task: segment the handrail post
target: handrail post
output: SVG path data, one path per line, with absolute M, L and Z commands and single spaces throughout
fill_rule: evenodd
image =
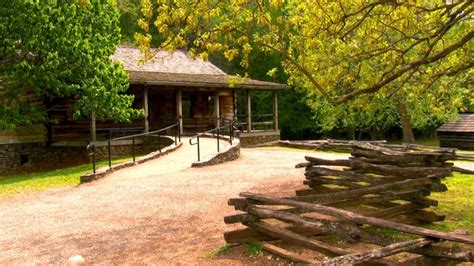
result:
M 220 132 L 219 133 L 220 129 L 218 127 L 217 129 L 217 151 L 220 152 L 219 145 L 219 139 L 220 137 L 219 138 Z
M 178 130 L 178 126 L 177 126 L 174 131 L 174 141 L 176 147 L 177 145 L 177 140 Z
M 232 140 L 233 142 L 232 137 L 232 123 L 231 123 L 228 125 L 229 129 L 229 139 L 231 146 L 232 144 Z
M 162 152 L 161 141 L 161 132 L 158 132 L 158 138 L 159 152 L 160 154 Z
M 180 143 L 181 141 L 181 135 L 182 131 L 181 133 L 181 128 L 178 124 L 178 138 Z M 180 124 L 180 122 L 177 123 Z
M 93 172 L 95 176 L 96 173 L 96 151 L 95 144 L 92 145 L 93 151 Z
M 112 141 L 108 140 L 108 158 L 109 168 L 111 168 L 111 142 Z
M 133 162 L 137 161 L 136 160 L 135 155 L 135 137 L 132 137 L 132 150 Z
M 197 147 L 198 159 L 198 163 L 200 160 L 200 140 L 198 135 L 197 138 Z

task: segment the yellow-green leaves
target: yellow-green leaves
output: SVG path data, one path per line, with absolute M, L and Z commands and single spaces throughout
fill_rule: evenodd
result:
M 413 118 L 431 112 L 435 115 L 453 112 L 467 104 L 459 90 L 473 85 L 467 81 L 467 71 L 472 68 L 474 27 L 471 19 L 474 11 L 474 2 L 467 0 L 449 2 L 421 0 L 404 1 L 326 0 L 270 0 L 266 1 L 254 0 L 160 0 L 152 3 L 143 0 L 144 24 L 154 25 L 162 36 L 161 48 L 172 49 L 185 47 L 206 59 L 210 53 L 222 52 L 228 60 L 239 60 L 242 66 L 249 67 L 249 55 L 257 50 L 284 58 L 282 64 L 291 84 L 302 88 L 311 96 L 323 98 L 332 104 L 339 104 L 353 101 L 353 110 L 360 110 L 364 107 L 369 108 L 367 102 L 381 104 L 405 97 L 410 108 L 418 108 L 415 99 L 421 103 L 422 111 L 413 111 Z M 148 35 L 137 35 L 137 40 L 141 47 L 148 48 L 151 41 Z M 430 108 L 439 104 L 445 107 Z M 434 95 L 435 101 L 427 95 Z M 270 69 L 269 74 L 277 73 Z M 448 83 L 456 86 L 447 87 Z M 364 94 L 372 94 L 369 98 Z

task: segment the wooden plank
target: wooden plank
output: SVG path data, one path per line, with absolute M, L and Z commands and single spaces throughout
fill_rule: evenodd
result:
M 374 259 L 381 258 L 393 255 L 402 252 L 409 251 L 414 249 L 423 247 L 429 245 L 434 241 L 423 238 L 412 240 L 394 244 L 384 247 L 372 250 L 368 252 L 363 252 L 341 256 L 327 260 L 321 264 L 325 266 L 346 265 L 352 265 L 373 260 Z
M 424 208 L 425 207 L 414 203 L 406 203 L 408 204 L 403 204 L 388 208 L 380 210 L 366 214 L 368 216 L 373 217 L 384 218 L 388 218 L 400 215 L 405 213 L 410 212 Z
M 254 206 L 250 206 L 246 209 L 249 214 L 256 216 L 262 219 L 267 219 L 271 218 L 286 222 L 302 228 L 320 232 L 322 234 L 331 234 L 336 235 L 349 242 L 359 238 L 358 232 L 359 230 L 355 229 L 353 225 L 349 224 L 335 223 L 331 221 L 327 221 L 324 223 L 320 222 L 315 219 L 301 216 L 297 214 L 285 211 L 275 210 Z
M 257 231 L 251 228 L 247 227 L 244 228 L 226 232 L 224 234 L 224 238 L 227 243 L 240 243 L 238 244 L 246 243 L 254 241 L 264 241 L 279 240 L 279 238 L 264 234 Z M 285 229 L 300 235 L 305 236 L 312 236 L 319 235 L 320 231 L 308 229 L 304 229 L 299 227 L 291 226 L 284 226 Z
M 320 177 L 309 177 L 312 182 L 313 186 L 323 185 L 325 184 L 342 186 L 347 187 L 353 189 L 363 188 L 364 186 L 354 183 L 353 181 L 341 179 L 327 178 L 319 176 Z
M 310 264 L 318 264 L 319 262 L 310 258 L 305 257 L 277 246 L 273 245 L 269 243 L 263 243 L 262 246 L 263 250 L 272 253 L 276 255 L 290 260 L 297 263 Z
M 312 195 L 300 196 L 292 197 L 288 197 L 288 199 L 292 199 L 300 201 L 316 203 L 324 203 L 341 201 L 354 200 L 361 200 L 360 197 L 370 194 L 375 194 L 390 190 L 411 188 L 412 189 L 420 187 L 420 190 L 425 190 L 425 186 L 432 186 L 433 178 L 421 178 L 419 179 L 410 179 L 393 183 L 381 185 L 358 189 L 327 193 Z M 228 205 L 233 206 L 239 206 L 242 208 L 246 203 L 268 205 L 271 203 L 265 202 L 253 201 L 248 199 L 238 198 L 232 198 L 228 200 Z M 304 191 L 307 192 L 312 192 L 310 191 Z
M 242 197 L 250 198 L 250 199 L 282 205 L 292 206 L 309 210 L 323 214 L 333 216 L 340 219 L 347 220 L 356 223 L 366 224 L 390 229 L 402 232 L 447 240 L 448 240 L 474 245 L 474 237 L 451 233 L 442 232 L 434 230 L 417 227 L 409 225 L 401 224 L 373 217 L 368 217 L 352 212 L 331 207 L 303 202 L 287 199 L 279 199 L 257 194 L 246 192 L 238 194 Z
M 258 231 L 262 233 L 267 234 L 276 238 L 295 243 L 304 247 L 315 250 L 321 252 L 325 254 L 334 255 L 344 255 L 350 253 L 345 249 L 341 248 L 328 244 L 324 242 L 309 238 L 290 231 L 289 230 L 272 225 L 266 222 L 261 221 L 259 222 L 253 222 L 249 223 L 249 227 L 253 228 Z
M 344 171 L 322 167 L 312 166 L 306 169 L 305 176 L 328 176 L 341 177 L 349 181 L 362 182 L 373 183 L 378 182 L 395 181 L 400 181 L 401 178 L 393 178 L 382 176 L 384 177 L 376 176 L 369 176 L 352 171 Z
M 426 176 L 431 175 L 438 177 L 444 177 L 449 176 L 451 172 L 450 168 L 430 167 L 401 167 L 390 165 L 378 165 L 356 160 L 327 160 L 309 156 L 305 156 L 305 159 L 315 165 L 324 165 L 343 166 L 350 167 L 353 169 L 358 169 L 373 173 L 385 175 L 401 177 L 410 178 L 417 178 Z
M 288 230 L 269 224 L 270 223 L 259 221 L 261 222 L 255 222 L 249 223 L 250 227 L 265 234 L 267 234 L 282 240 L 294 243 L 306 248 L 312 249 L 329 255 L 345 255 L 351 253 L 346 249 L 340 248 L 336 246 L 328 244 L 327 243 L 299 235 Z M 391 264 L 387 261 L 378 259 L 380 260 L 375 261 L 380 264 L 386 265 Z
M 392 201 L 397 200 L 410 200 L 419 199 L 418 197 L 429 195 L 429 191 L 421 190 L 418 191 L 414 190 L 409 191 L 393 193 L 389 193 L 378 195 L 367 195 L 354 199 L 345 200 L 326 203 L 323 204 L 334 207 L 344 207 L 351 206 L 366 205 L 375 203 L 379 203 Z
M 379 193 L 384 191 L 388 191 L 398 189 L 402 189 L 411 188 L 429 185 L 433 183 L 433 178 L 419 178 L 417 179 L 410 179 L 402 181 L 386 184 L 364 188 L 351 190 L 332 193 L 317 195 L 313 195 L 292 197 L 288 198 L 301 201 L 317 203 L 342 200 L 352 199 L 366 195 Z
M 460 167 L 454 166 L 451 167 L 452 171 L 461 173 L 466 174 L 474 174 L 474 170 L 465 169 Z

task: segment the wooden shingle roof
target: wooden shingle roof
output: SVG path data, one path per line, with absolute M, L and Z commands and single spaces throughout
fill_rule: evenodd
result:
M 166 85 L 200 87 L 227 88 L 231 87 L 239 89 L 258 89 L 271 90 L 286 89 L 288 85 L 249 79 L 244 79 L 238 82 L 232 82 L 234 76 L 229 75 L 208 61 L 205 61 L 199 58 L 192 58 L 184 51 L 177 50 L 172 52 L 154 50 L 155 56 L 151 59 L 141 63 L 143 56 L 137 47 L 119 46 L 115 54 L 111 57 L 112 60 L 121 61 L 124 65 L 125 70 L 129 73 L 129 79 L 131 84 Z
M 474 113 L 462 113 L 464 114 L 460 114 L 460 118 L 457 119 L 452 121 L 445 122 L 441 127 L 436 130 L 439 132 L 473 132 L 474 134 Z

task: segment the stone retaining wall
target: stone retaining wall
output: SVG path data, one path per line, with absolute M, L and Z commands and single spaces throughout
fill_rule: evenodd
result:
M 240 141 L 239 139 L 235 138 L 231 147 L 229 147 L 226 151 L 220 152 L 211 158 L 210 159 L 198 162 L 194 162 L 191 167 L 201 167 L 218 164 L 229 161 L 235 160 L 239 158 L 240 156 L 240 150 L 241 146 Z
M 30 172 L 42 170 L 48 170 L 61 168 L 88 163 L 93 161 L 88 155 L 92 150 L 87 151 L 85 142 L 83 146 L 49 146 L 44 142 L 28 143 L 0 144 L 0 175 L 4 175 L 21 172 Z M 173 139 L 166 137 L 148 137 L 141 139 L 136 139 L 135 154 L 141 154 L 148 153 L 159 150 L 160 145 L 162 149 L 173 144 Z M 112 144 L 110 148 L 112 158 L 124 156 L 132 156 L 133 144 L 117 145 Z M 105 146 L 96 147 L 96 161 L 99 161 L 108 159 L 108 148 L 106 144 Z
M 5 144 L 0 145 L 0 175 L 8 174 L 18 172 L 29 172 L 41 170 L 48 170 L 68 166 L 83 164 L 89 161 L 85 147 L 62 147 L 48 146 L 43 142 L 38 143 Z

